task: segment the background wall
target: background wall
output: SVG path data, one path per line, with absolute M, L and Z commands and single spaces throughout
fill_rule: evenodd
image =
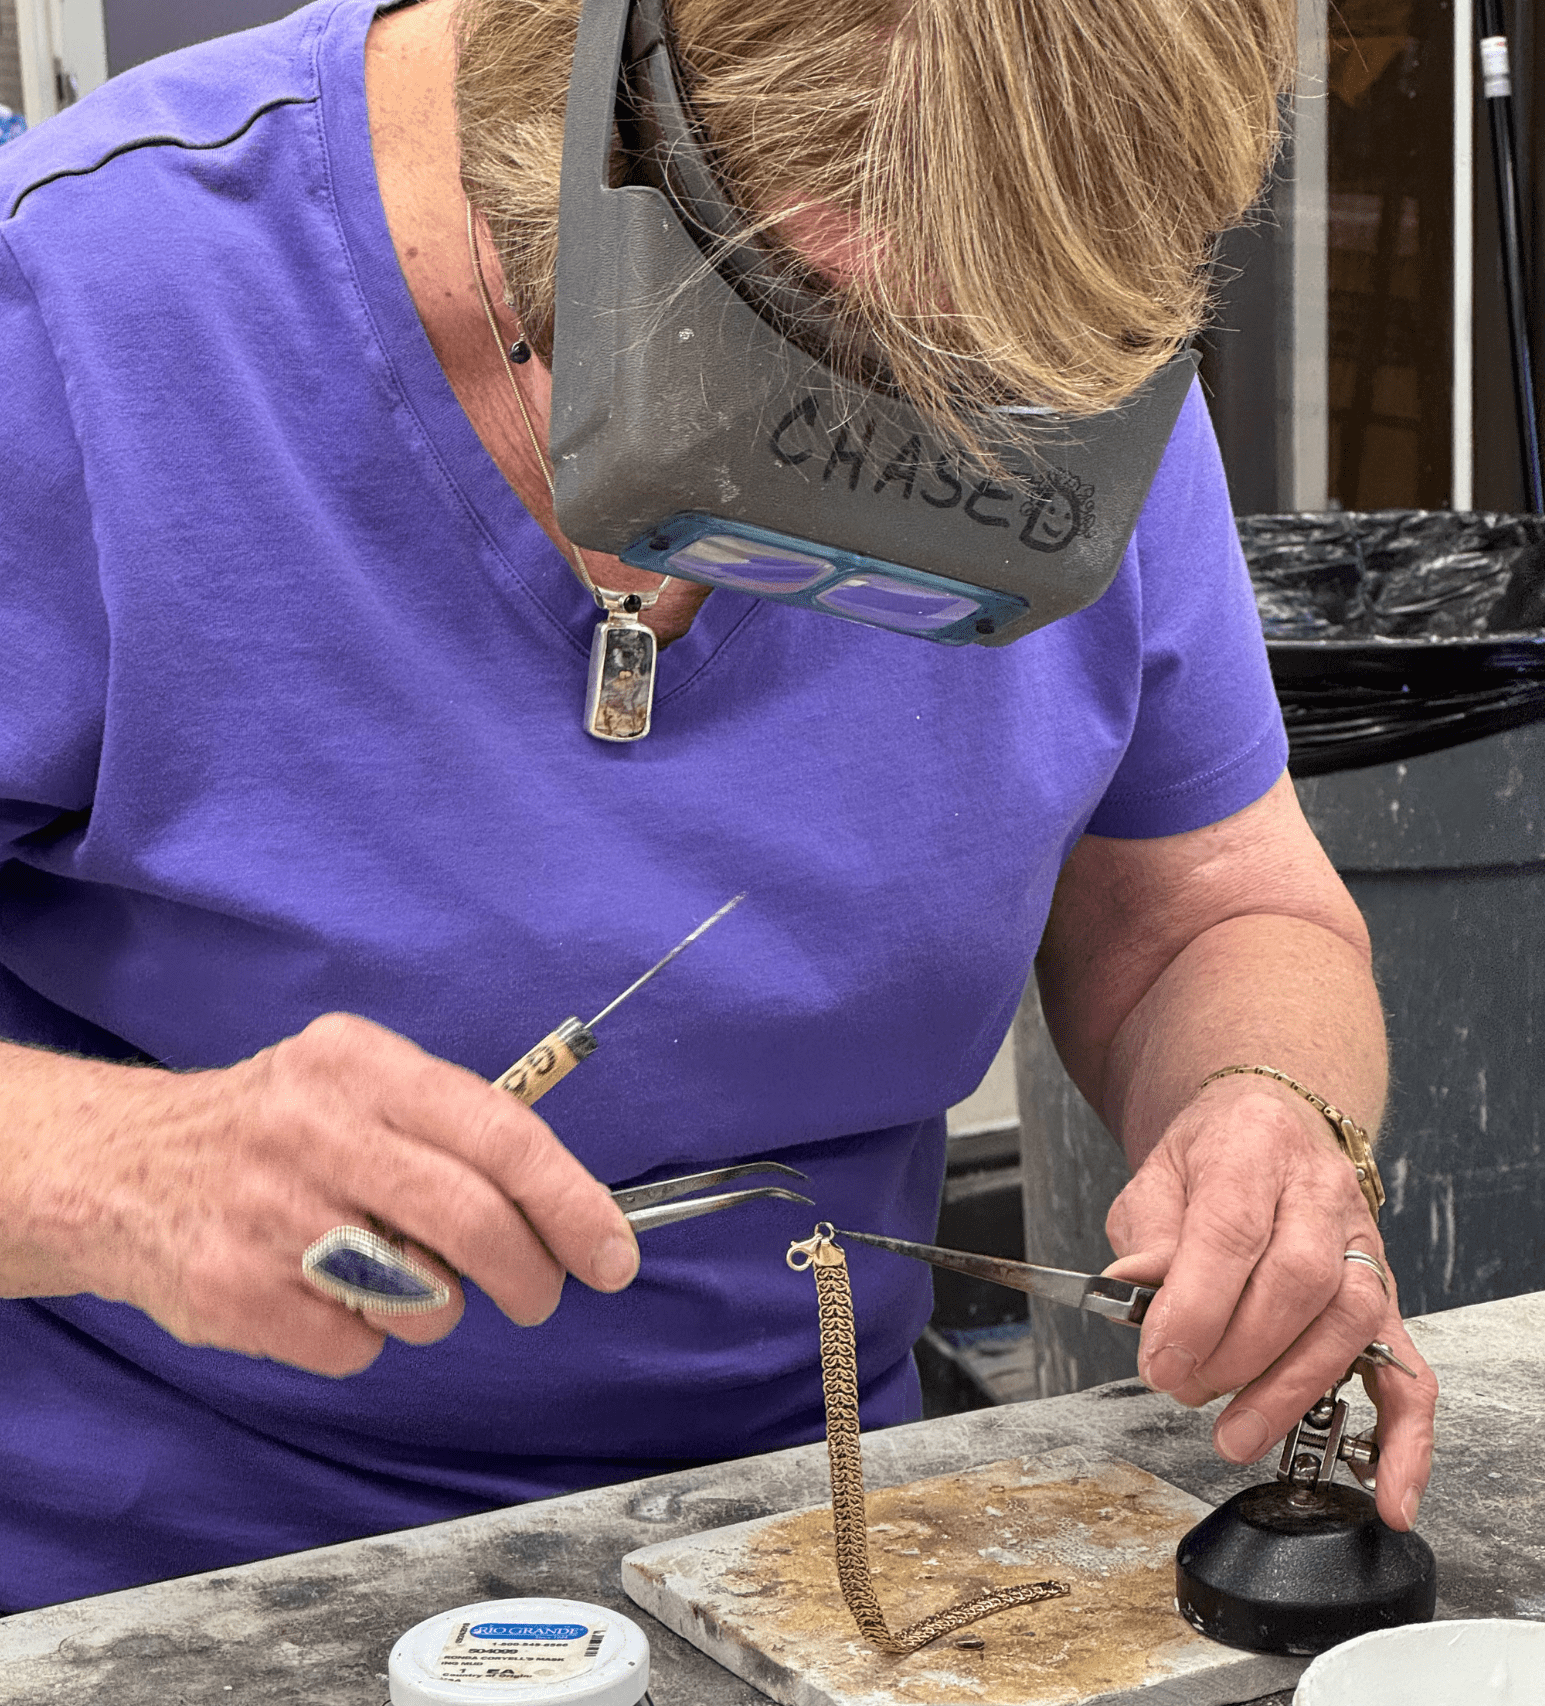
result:
M 19 54 L 18 31 L 15 0 L 0 0 L 0 104 L 19 112 L 24 110 Z
M 198 41 L 267 23 L 295 9 L 294 0 L 104 0 L 109 72 L 113 75 L 151 58 Z

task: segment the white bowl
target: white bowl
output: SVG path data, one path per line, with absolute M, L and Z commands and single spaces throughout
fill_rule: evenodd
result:
M 1490 1620 L 1450 1620 L 1377 1631 L 1350 1640 L 1318 1656 L 1304 1672 L 1293 1697 L 1294 1706 L 1545 1706 L 1545 1622 L 1494 1619 Z

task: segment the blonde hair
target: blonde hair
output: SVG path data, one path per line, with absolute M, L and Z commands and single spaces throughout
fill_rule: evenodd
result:
M 1296 0 L 800 0 L 669 0 L 674 46 L 718 171 L 738 201 L 773 231 L 793 214 L 847 231 L 864 263 L 820 284 L 854 336 L 880 352 L 901 391 L 960 443 L 974 444 L 973 413 L 1008 396 L 1079 416 L 1111 407 L 1140 387 L 1205 321 L 1210 244 L 1254 202 L 1278 144 L 1278 100 L 1292 76 Z M 459 16 L 458 108 L 464 188 L 488 220 L 511 296 L 538 353 L 550 355 L 563 115 L 579 0 L 463 0 Z M 788 266 L 808 280 L 810 264 L 788 251 Z

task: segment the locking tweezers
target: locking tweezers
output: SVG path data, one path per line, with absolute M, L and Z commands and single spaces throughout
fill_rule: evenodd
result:
M 1140 1326 L 1159 1288 L 1096 1274 L 1050 1268 L 1009 1259 L 958 1251 L 885 1236 L 842 1230 L 837 1235 L 929 1263 L 936 1267 L 977 1278 L 1126 1325 Z M 1415 1379 L 1417 1373 L 1397 1357 L 1389 1345 L 1375 1340 L 1360 1353 L 1353 1366 L 1364 1362 L 1372 1368 L 1390 1366 Z

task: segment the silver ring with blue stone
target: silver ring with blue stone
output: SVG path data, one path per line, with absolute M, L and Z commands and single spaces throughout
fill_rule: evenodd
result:
M 433 1272 L 394 1243 L 376 1233 L 357 1226 L 343 1225 L 333 1228 L 309 1246 L 300 1260 L 303 1277 L 316 1289 L 353 1310 L 382 1315 L 428 1313 L 443 1307 L 450 1299 L 450 1288 Z

